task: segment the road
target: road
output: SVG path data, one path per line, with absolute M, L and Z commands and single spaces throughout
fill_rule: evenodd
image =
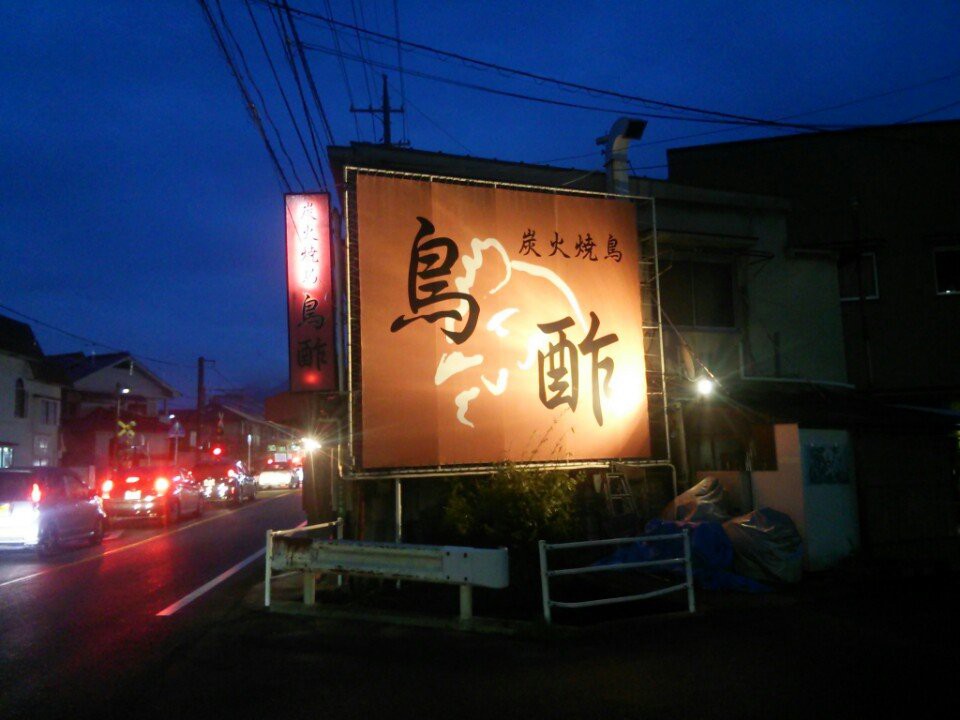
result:
M 304 520 L 298 491 L 263 492 L 256 501 L 234 509 L 209 509 L 201 519 L 185 520 L 173 528 L 122 526 L 110 532 L 101 547 L 67 549 L 49 562 L 24 553 L 0 553 L 0 718 L 65 716 L 102 708 L 101 717 L 110 717 L 157 679 L 157 664 L 219 620 L 262 570 L 265 530 L 294 527 Z M 221 582 L 206 590 L 211 582 L 220 577 Z

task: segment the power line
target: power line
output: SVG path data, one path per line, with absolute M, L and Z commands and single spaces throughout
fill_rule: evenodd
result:
M 397 63 L 399 70 L 399 79 L 401 99 L 401 109 L 406 104 L 406 100 L 404 78 L 402 54 L 402 47 L 398 41 L 396 48 L 397 50 Z M 398 5 L 397 0 L 393 0 L 393 8 L 395 35 L 400 37 L 400 27 Z M 408 141 L 406 122 L 406 115 L 402 114 L 402 135 L 401 142 Z
M 215 40 L 233 76 L 244 101 L 247 110 L 262 139 L 274 165 L 283 188 L 289 191 L 290 184 L 276 155 L 257 112 L 255 107 L 217 25 L 216 21 L 207 4 L 206 0 L 197 0 L 209 25 Z
M 411 101 L 408 99 L 406 102 L 410 107 L 422 116 L 439 131 L 445 135 L 469 154 L 472 154 L 472 150 L 440 125 L 424 111 Z M 406 112 L 402 115 L 405 119 Z M 404 128 L 404 135 L 406 134 L 406 130 Z
M 293 175 L 298 185 L 301 189 L 305 187 L 297 172 L 296 165 L 288 152 L 282 136 L 268 109 L 267 104 L 248 64 L 245 55 L 230 26 L 222 7 L 220 0 L 216 0 L 216 6 L 224 29 L 235 47 L 248 80 L 258 97 L 263 113 L 273 130 L 282 153 L 286 158 L 290 166 Z
M 347 72 L 345 62 L 340 57 L 339 65 L 347 93 L 351 109 L 355 104 L 351 86 Z M 333 25 L 329 25 L 336 49 L 341 51 L 339 35 L 337 30 Z M 353 118 L 357 141 L 361 140 L 361 136 L 359 120 L 354 113 Z M 331 17 L 333 14 L 330 0 L 325 0 L 328 13 Z
M 307 82 L 312 94 L 314 102 L 318 110 L 330 145 L 336 145 L 334 135 L 325 111 L 308 62 L 304 53 L 303 46 L 293 18 L 289 4 L 287 0 L 283 0 L 293 38 Z
M 309 132 L 317 163 L 317 167 L 321 169 L 322 175 L 323 157 L 319 150 L 317 134 L 301 82 L 295 59 L 290 48 L 291 42 L 287 33 L 285 17 L 280 10 L 270 7 L 271 16 L 282 46 L 284 50 L 284 55 L 290 69 L 296 85 L 302 108 Z M 318 176 L 319 185 L 322 189 L 324 185 L 322 177 Z
M 103 348 L 114 352 L 129 353 L 140 359 L 155 363 L 184 368 L 192 368 L 192 365 L 147 356 L 104 343 L 95 340 L 66 330 L 26 314 L 6 305 L 0 304 L 0 309 L 4 310 L 37 325 L 57 332 L 82 342 L 91 346 Z
M 607 107 L 577 103 L 499 89 L 415 70 L 406 69 L 405 72 L 412 76 L 435 81 L 454 86 L 525 101 L 574 109 L 594 111 L 618 115 L 631 114 L 631 109 Z M 645 112 L 644 117 L 687 122 L 745 126 L 744 121 L 716 118 L 701 118 Z M 341 53 L 344 58 L 379 68 L 396 71 L 397 66 L 345 53 Z M 305 48 L 312 51 L 334 56 L 339 54 L 335 49 L 311 43 L 303 43 Z M 754 123 L 747 126 L 755 127 Z
M 365 29 L 355 24 L 344 23 L 322 15 L 289 6 L 288 0 L 282 0 L 288 12 L 340 26 L 368 36 L 434 54 L 439 57 L 457 60 L 465 64 L 554 85 L 566 89 L 596 95 L 603 95 L 630 102 L 683 112 L 694 113 L 737 121 L 741 124 L 771 126 L 797 130 L 824 130 L 824 126 L 788 123 L 745 115 L 730 113 L 649 98 L 597 87 L 585 85 L 469 57 L 461 54 L 443 50 L 390 35 Z M 257 0 L 264 4 L 274 6 L 273 0 Z
M 365 87 L 368 99 L 368 106 L 373 108 L 373 94 L 371 88 L 371 83 L 366 62 L 366 58 L 363 41 L 360 34 L 360 22 L 358 18 L 358 13 L 355 0 L 351 0 L 351 9 L 354 20 L 354 28 L 357 39 L 357 48 L 360 55 L 364 62 L 362 69 Z M 370 120 L 374 140 L 377 134 L 375 120 L 375 116 L 371 113 Z M 333 22 L 329 23 L 333 28 Z
M 244 0 L 247 11 L 272 74 L 292 123 L 305 157 L 318 186 L 323 184 L 319 174 L 312 160 L 295 114 L 291 106 L 278 74 L 254 13 L 249 0 Z

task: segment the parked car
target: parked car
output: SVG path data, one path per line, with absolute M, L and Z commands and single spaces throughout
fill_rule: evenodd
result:
M 55 467 L 34 467 L 30 468 L 9 468 L 0 470 L 0 548 L 34 548 L 42 558 L 51 555 L 59 550 L 64 543 L 81 541 L 96 545 L 102 542 L 106 525 L 105 516 L 100 499 L 73 471 Z
M 274 462 L 264 467 L 260 473 L 258 479 L 258 486 L 260 489 L 269 488 L 294 488 L 299 487 L 301 483 L 299 469 L 286 462 Z
M 201 487 L 205 499 L 212 502 L 225 502 L 239 505 L 246 500 L 253 500 L 256 496 L 256 482 L 253 476 L 249 475 L 242 461 L 219 460 L 221 461 L 205 461 L 197 464 L 193 470 L 194 475 Z
M 112 523 L 131 520 L 159 520 L 166 524 L 175 524 L 184 516 L 200 517 L 204 510 L 204 500 L 201 488 L 189 470 L 177 466 L 159 465 L 116 470 L 101 483 L 101 496 L 108 521 Z

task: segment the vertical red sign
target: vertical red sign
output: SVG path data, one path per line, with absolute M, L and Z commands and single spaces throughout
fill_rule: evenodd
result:
M 326 391 L 336 390 L 337 377 L 336 372 L 329 216 L 329 196 L 325 194 L 293 194 L 285 196 L 286 226 L 290 390 L 294 392 L 315 390 Z

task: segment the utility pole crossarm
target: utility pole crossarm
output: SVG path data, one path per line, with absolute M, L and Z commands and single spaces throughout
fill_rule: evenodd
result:
M 400 114 L 404 113 L 404 108 L 392 108 L 390 105 L 389 92 L 386 75 L 382 75 L 383 88 L 382 95 L 382 106 L 379 108 L 367 107 L 369 108 L 356 108 L 351 106 L 350 111 L 356 113 L 362 113 L 378 115 L 382 116 L 382 120 L 384 128 L 384 132 L 383 145 L 393 145 L 391 129 L 391 115 L 395 113 Z

